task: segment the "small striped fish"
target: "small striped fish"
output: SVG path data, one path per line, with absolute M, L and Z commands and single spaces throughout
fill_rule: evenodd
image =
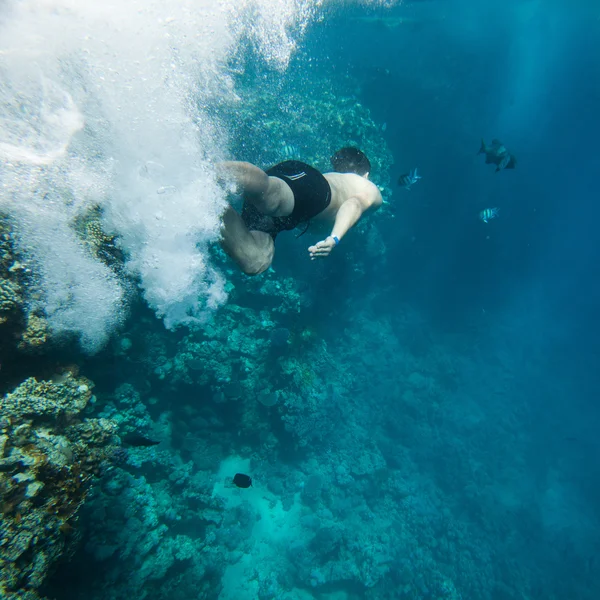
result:
M 283 156 L 286 160 L 291 160 L 297 157 L 298 151 L 296 147 L 290 144 L 284 143 L 281 146 L 280 151 Z
M 417 174 L 417 168 L 413 168 L 409 173 L 401 175 L 398 181 L 398 184 L 403 187 L 407 190 L 410 190 L 411 186 L 415 184 L 422 177 Z
M 485 223 L 488 223 L 488 221 L 498 216 L 499 209 L 496 207 L 492 208 L 487 208 L 481 211 L 479 214 L 480 219 Z

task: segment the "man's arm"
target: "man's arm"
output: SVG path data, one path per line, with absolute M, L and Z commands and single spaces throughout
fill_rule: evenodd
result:
M 352 227 L 356 224 L 364 212 L 370 208 L 377 207 L 381 204 L 381 197 L 379 193 L 378 198 L 371 199 L 358 196 L 352 197 L 345 201 L 338 210 L 330 236 L 308 249 L 310 254 L 311 260 L 322 257 L 326 257 L 348 231 Z

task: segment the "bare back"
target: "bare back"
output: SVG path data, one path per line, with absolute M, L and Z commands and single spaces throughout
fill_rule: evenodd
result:
M 366 210 L 370 208 L 375 209 L 379 207 L 383 202 L 381 194 L 377 186 L 364 177 L 351 173 L 342 173 L 332 172 L 323 174 L 331 187 L 331 201 L 329 205 L 325 210 L 315 217 L 318 220 L 330 221 L 334 220 L 337 213 L 344 202 L 351 198 L 357 198 Z

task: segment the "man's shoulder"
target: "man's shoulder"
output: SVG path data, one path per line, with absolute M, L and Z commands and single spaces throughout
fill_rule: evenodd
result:
M 379 207 L 382 203 L 382 197 L 378 187 L 375 184 L 364 177 L 353 173 L 338 173 L 337 172 L 324 174 L 332 188 L 332 192 L 337 204 L 340 205 L 345 201 L 353 197 L 358 199 L 362 204 L 364 209 L 375 208 Z
M 354 187 L 358 189 L 373 189 L 378 191 L 377 186 L 368 179 L 363 176 L 352 173 L 347 173 L 329 172 L 322 174 L 330 181 L 339 182 L 344 184 L 344 186 L 350 187 Z
M 358 181 L 355 182 L 357 193 L 361 193 L 367 196 L 369 200 L 371 205 L 376 205 L 381 204 L 382 200 L 381 193 L 377 185 L 368 179 L 357 175 L 354 177 L 358 177 Z

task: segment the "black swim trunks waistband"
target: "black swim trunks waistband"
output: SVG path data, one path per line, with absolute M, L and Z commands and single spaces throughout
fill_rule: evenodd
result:
M 302 223 L 306 223 L 327 208 L 331 201 L 331 190 L 328 182 L 318 170 L 300 161 L 285 161 L 274 166 L 266 171 L 269 176 L 276 177 L 286 182 L 293 192 L 294 198 L 294 207 L 292 212 L 289 216 L 281 217 L 270 217 L 263 215 L 250 203 L 245 201 L 242 212 L 242 218 L 249 229 L 263 231 L 270 234 L 274 239 L 281 230 L 291 230 Z

